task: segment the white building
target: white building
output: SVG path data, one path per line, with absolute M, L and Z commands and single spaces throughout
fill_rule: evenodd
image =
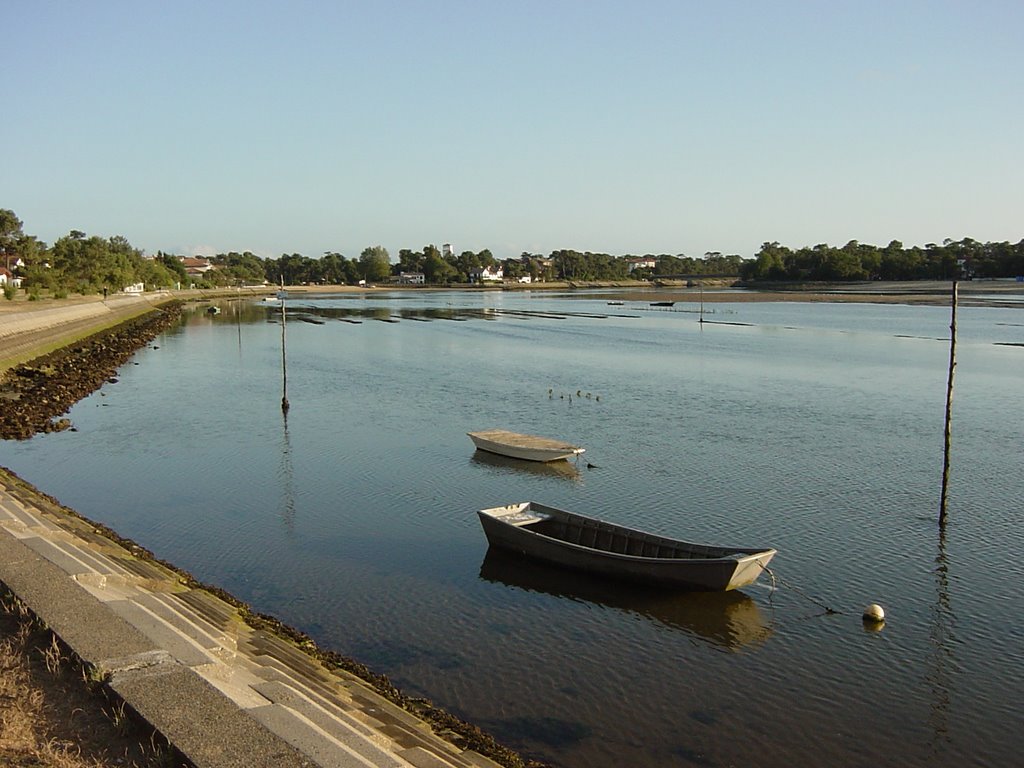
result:
M 450 258 L 454 258 L 454 249 L 451 243 L 444 243 L 442 246 L 442 256 L 446 261 Z
M 500 264 L 490 267 L 475 268 L 470 274 L 471 280 L 475 282 L 498 282 L 503 281 L 504 275 L 503 268 Z
M 628 268 L 628 272 L 632 272 L 636 269 L 640 269 L 644 268 L 653 269 L 657 267 L 657 262 L 656 258 L 646 257 L 632 257 L 627 259 Z
M 10 283 L 15 288 L 20 287 L 21 283 L 21 278 L 16 275 L 5 267 L 0 266 L 0 286 Z

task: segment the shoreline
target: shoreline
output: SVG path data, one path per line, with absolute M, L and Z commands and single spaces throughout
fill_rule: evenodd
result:
M 949 306 L 951 301 L 951 281 L 867 282 L 862 283 L 741 285 L 734 281 L 715 280 L 713 284 L 702 287 L 682 281 L 636 282 L 560 282 L 495 286 L 392 286 L 370 287 L 340 286 L 297 286 L 286 288 L 292 295 L 383 294 L 394 292 L 462 292 L 469 293 L 494 292 L 530 293 L 587 291 L 588 297 L 637 302 L 669 301 L 691 304 L 778 302 L 809 303 L 856 303 Z M 959 304 L 963 306 L 1024 307 L 1024 282 L 1007 279 L 963 281 L 958 283 Z
M 319 648 L 307 634 L 253 608 L 219 587 L 206 584 L 106 526 L 80 515 L 6 468 L 0 466 L 0 555 L 0 582 L 58 637 L 86 668 L 94 671 L 111 697 L 123 703 L 197 768 L 264 764 L 275 739 L 289 743 L 296 754 L 277 754 L 283 766 L 336 765 L 338 757 L 326 754 L 322 731 L 338 730 L 342 735 L 326 739 L 352 742 L 344 716 L 329 716 L 331 707 L 365 712 L 355 730 L 374 760 L 359 765 L 392 765 L 396 757 L 416 768 L 550 768 L 546 764 L 523 757 L 478 728 L 433 705 L 430 701 L 405 695 L 383 675 L 340 653 Z M 295 735 L 281 727 L 289 712 L 304 713 L 312 705 L 320 713 L 317 732 Z M 287 710 L 268 721 L 251 715 L 253 694 L 269 696 L 268 705 Z M 173 675 L 181 678 L 171 692 L 153 691 L 149 679 Z M 283 682 L 291 692 L 283 696 L 262 689 L 260 679 Z M 220 739 L 226 738 L 252 760 L 239 762 L 241 755 L 224 755 Z M 221 710 L 217 722 L 194 721 L 196 710 Z M 154 615 L 154 597 L 161 596 L 164 604 Z M 167 671 L 155 675 L 152 666 L 170 665 Z M 105 607 L 119 604 L 133 607 L 108 612 Z M 184 601 L 184 610 L 172 608 L 173 600 Z M 160 660 L 141 660 L 156 653 Z M 154 650 L 138 650 L 155 642 Z

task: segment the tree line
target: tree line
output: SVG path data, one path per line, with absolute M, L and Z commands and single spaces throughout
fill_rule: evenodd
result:
M 189 275 L 182 256 L 161 252 L 149 258 L 122 236 L 100 237 L 73 230 L 50 245 L 23 231 L 23 224 L 12 210 L 0 209 L 0 265 L 20 277 L 31 298 L 45 291 L 56 297 L 116 290 L 142 282 L 148 289 L 197 286 L 206 288 L 269 283 L 275 285 L 385 283 L 402 273 L 421 273 L 428 285 L 470 284 L 485 269 L 501 269 L 505 280 L 558 281 L 615 281 L 715 275 L 747 281 L 837 281 L 949 279 L 954 276 L 1009 277 L 1024 274 L 1024 243 L 982 243 L 968 238 L 906 249 L 898 240 L 881 247 L 851 241 L 840 248 L 825 244 L 795 249 L 766 241 L 752 259 L 710 251 L 698 259 L 681 254 L 617 255 L 559 248 L 547 255 L 524 252 L 518 257 L 499 260 L 488 250 L 444 253 L 431 243 L 418 250 L 400 249 L 396 263 L 382 245 L 366 247 L 356 259 L 331 250 L 316 258 L 294 253 L 274 258 L 260 257 L 248 251 L 217 254 L 208 260 L 215 267 L 201 276 Z
M 765 242 L 753 259 L 745 262 L 740 268 L 740 277 L 746 281 L 781 281 L 946 280 L 954 278 L 1003 278 L 1024 275 L 1024 239 L 1015 244 L 1004 242 L 981 243 L 968 237 L 958 241 L 947 239 L 941 245 L 930 243 L 922 247 L 904 247 L 901 242 L 894 240 L 884 247 L 864 244 L 854 240 L 841 247 L 835 247 L 824 244 L 794 250 L 774 242 Z

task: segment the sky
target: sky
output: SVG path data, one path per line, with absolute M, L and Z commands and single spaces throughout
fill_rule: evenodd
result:
M 795 247 L 848 243 L 922 245 L 950 238 L 1017 242 L 1024 237 L 1024 4 L 1020 0 L 748 1 L 666 0 L 377 0 L 373 2 L 274 0 L 106 0 L 79 2 L 0 0 L 0 148 L 0 207 L 15 211 L 26 232 L 50 243 L 74 229 L 105 237 L 121 235 L 143 251 L 206 255 L 249 250 L 263 257 L 336 251 L 355 259 L 367 246 L 382 245 L 391 253 L 451 242 L 456 251 L 490 249 L 498 259 L 567 248 L 618 255 L 734 253 L 751 259 L 765 241 Z

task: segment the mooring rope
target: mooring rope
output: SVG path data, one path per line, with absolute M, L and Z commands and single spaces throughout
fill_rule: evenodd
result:
M 779 577 L 769 568 L 765 567 L 764 570 L 771 576 L 773 584 L 773 594 L 776 587 L 776 583 L 781 584 L 824 610 L 827 615 L 840 615 L 843 613 L 830 607 L 821 601 L 809 595 L 794 584 L 788 582 Z

